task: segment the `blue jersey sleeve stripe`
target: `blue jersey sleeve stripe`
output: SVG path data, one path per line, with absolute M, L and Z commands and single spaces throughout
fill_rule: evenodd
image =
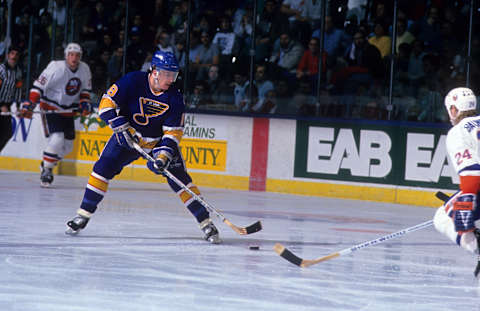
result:
M 474 164 L 461 169 L 458 173 L 460 174 L 458 175 L 465 176 L 472 175 L 476 176 L 480 175 L 480 164 Z
M 164 136 L 162 139 L 160 146 L 166 146 L 171 148 L 174 149 L 178 146 L 178 141 L 169 137 Z
M 116 113 L 115 109 L 111 109 L 104 111 L 99 114 L 101 115 L 99 115 L 102 120 L 109 125 L 109 120 L 113 119 L 113 118 L 117 117 L 117 113 Z

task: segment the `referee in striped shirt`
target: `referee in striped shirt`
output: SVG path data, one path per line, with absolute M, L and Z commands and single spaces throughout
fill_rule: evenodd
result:
M 13 102 L 20 102 L 21 96 L 21 89 L 23 85 L 22 71 L 18 65 L 19 58 L 21 52 L 19 48 L 15 46 L 10 46 L 5 61 L 0 66 L 0 112 L 10 112 L 10 107 Z M 13 134 L 11 116 L 0 116 L 0 153 Z

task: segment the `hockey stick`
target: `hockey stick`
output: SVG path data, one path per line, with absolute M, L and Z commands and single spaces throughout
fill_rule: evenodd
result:
M 82 112 L 71 110 L 42 110 L 38 111 L 32 111 L 33 114 L 52 114 L 71 113 L 80 113 Z M 20 113 L 20 111 L 13 112 L 9 111 L 10 112 L 0 112 L 0 116 L 18 116 Z
M 298 266 L 303 267 L 308 267 L 315 264 L 331 259 L 344 255 L 349 254 L 355 251 L 371 246 L 384 242 L 391 239 L 400 237 L 412 232 L 429 227 L 433 224 L 433 220 L 429 220 L 420 224 L 395 232 L 373 240 L 368 241 L 340 251 L 332 253 L 326 256 L 316 259 L 310 260 L 301 258 L 296 255 L 279 243 L 274 244 L 274 248 L 275 252 L 288 261 Z M 436 192 L 436 197 L 445 202 L 449 200 L 449 196 L 441 192 Z
M 261 222 L 258 221 L 246 227 L 239 227 L 230 222 L 226 217 L 215 208 L 209 204 L 185 185 L 179 179 L 166 169 L 162 171 L 166 177 L 174 181 L 177 185 L 181 187 L 208 210 L 213 213 L 219 218 L 226 224 L 236 232 L 241 235 L 251 234 L 260 231 L 262 228 Z M 152 156 L 151 156 L 140 147 L 137 143 L 133 143 L 134 148 L 147 160 L 154 163 L 155 161 Z

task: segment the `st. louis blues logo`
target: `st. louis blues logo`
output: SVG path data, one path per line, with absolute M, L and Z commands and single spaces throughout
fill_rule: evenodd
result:
M 165 113 L 169 109 L 169 105 L 161 102 L 155 101 L 151 99 L 140 97 L 139 102 L 140 112 L 133 115 L 133 118 L 135 122 L 141 125 L 147 125 L 149 122 L 149 118 L 159 116 Z

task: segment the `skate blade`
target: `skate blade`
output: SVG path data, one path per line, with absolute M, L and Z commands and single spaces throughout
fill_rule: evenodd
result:
M 222 240 L 217 236 L 213 236 L 209 238 L 208 237 L 207 241 L 212 244 L 221 244 L 222 242 Z
M 51 183 L 45 182 L 41 182 L 40 185 L 42 188 L 49 188 L 51 187 Z
M 76 231 L 69 227 L 67 227 L 67 230 L 65 232 L 66 235 L 74 236 L 78 234 L 79 232 L 79 230 Z

